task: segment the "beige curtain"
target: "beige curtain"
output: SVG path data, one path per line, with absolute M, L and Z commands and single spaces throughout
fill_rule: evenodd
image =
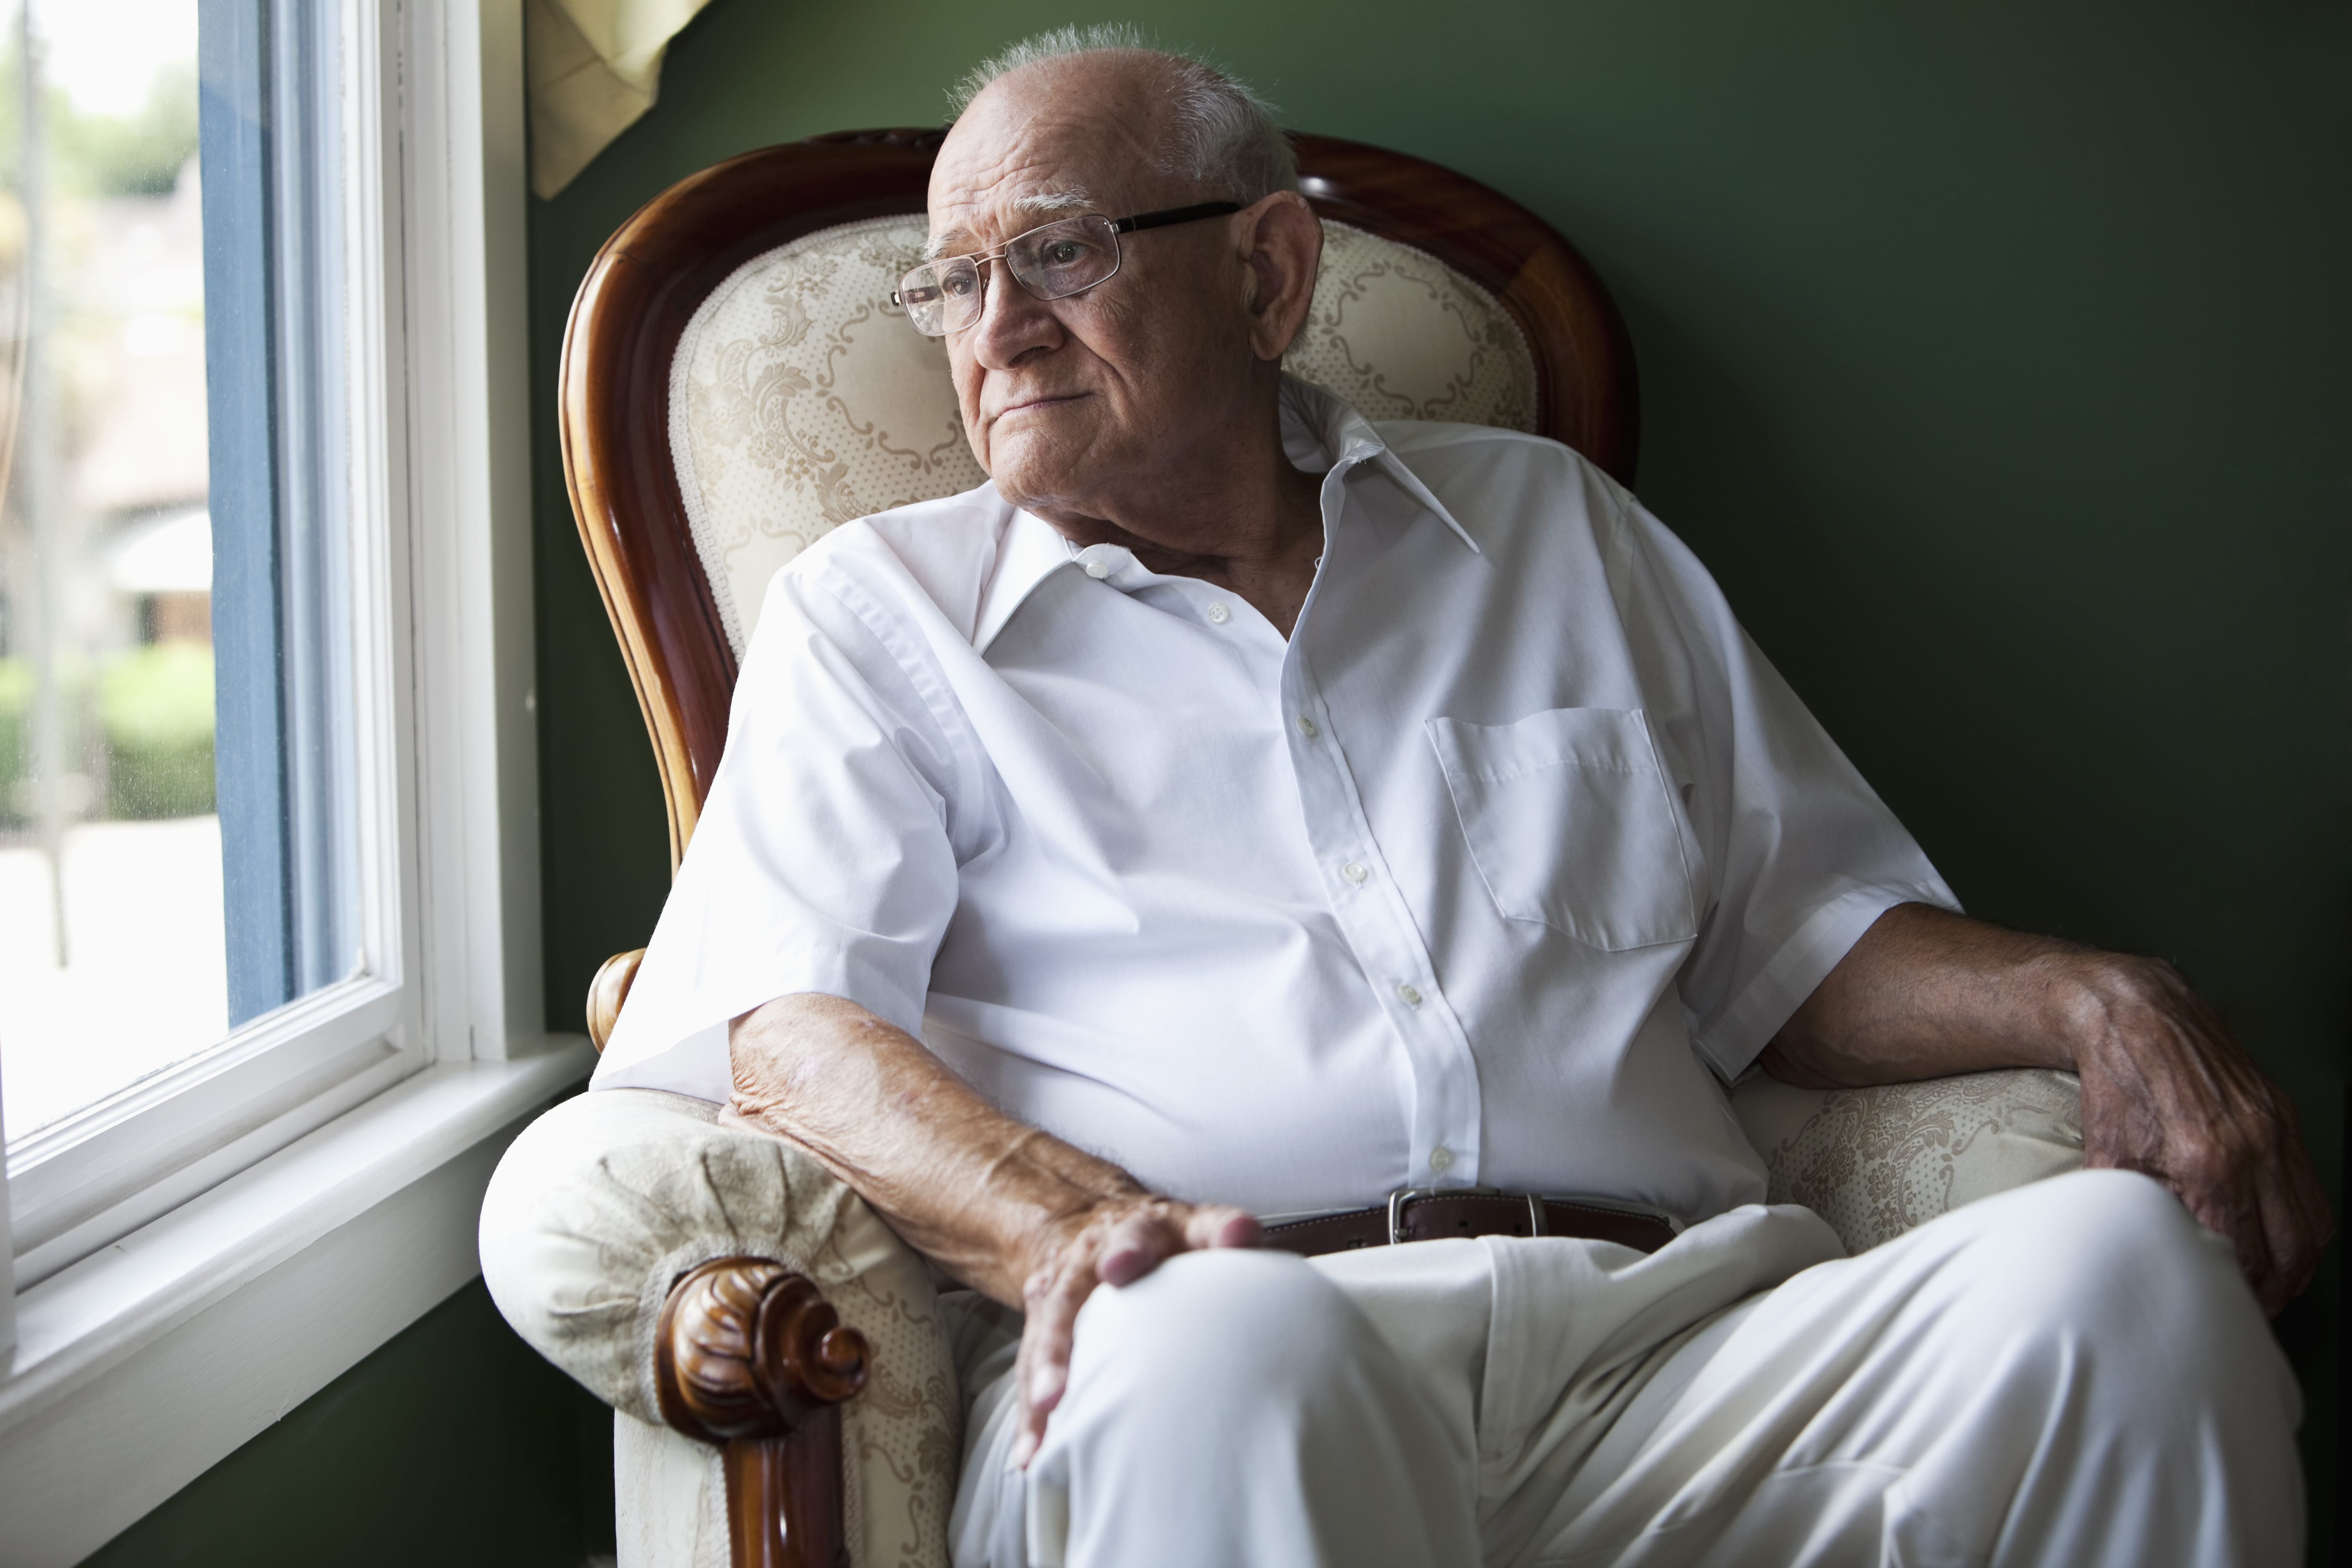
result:
M 656 99 L 661 67 L 667 44 L 709 0 L 527 0 L 527 55 L 532 190 L 542 198 L 553 197 L 623 131 L 652 107 Z

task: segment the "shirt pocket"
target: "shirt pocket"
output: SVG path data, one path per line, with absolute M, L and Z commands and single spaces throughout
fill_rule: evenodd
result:
M 1696 934 L 1696 903 L 1680 812 L 1643 711 L 1569 707 L 1539 712 L 1504 726 L 1483 726 L 1441 717 L 1426 721 L 1472 858 L 1504 917 L 1547 924 L 1591 947 L 1614 952 L 1687 941 Z

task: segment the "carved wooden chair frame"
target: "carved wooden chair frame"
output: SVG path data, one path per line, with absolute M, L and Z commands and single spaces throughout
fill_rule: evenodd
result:
M 673 866 L 684 853 L 723 748 L 737 665 L 691 532 L 669 443 L 670 368 L 684 329 L 705 298 L 747 260 L 808 233 L 856 220 L 921 212 L 940 130 L 891 130 L 833 134 L 745 153 L 677 183 L 638 211 L 599 251 L 575 299 L 562 351 L 560 428 L 567 484 L 578 526 L 648 726 L 666 796 Z M 723 1446 L 735 1568 L 845 1568 L 838 1405 L 864 1385 L 869 1351 L 803 1279 L 770 1260 L 740 1257 L 707 1263 L 673 1284 L 657 1331 L 656 1380 L 664 1418 L 686 1435 Z M 1534 214 L 1483 184 L 1420 159 L 1336 138 L 1297 137 L 1304 193 L 1319 215 L 1424 250 L 1482 286 L 1507 309 L 1526 337 L 1537 372 L 1537 427 L 1630 483 L 1637 438 L 1633 357 L 1619 314 L 1596 274 L 1567 241 Z M 599 1048 L 610 1034 L 642 952 L 609 960 L 592 986 L 587 1022 Z

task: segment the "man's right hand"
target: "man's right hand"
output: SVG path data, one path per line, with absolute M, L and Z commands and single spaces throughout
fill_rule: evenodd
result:
M 1238 1207 L 1190 1205 L 1150 1194 L 1127 1171 L 1005 1116 L 971 1089 L 919 1040 L 843 998 L 803 993 L 775 999 L 733 1020 L 730 1032 L 736 1112 L 796 1142 L 860 1194 L 906 1241 L 957 1279 L 1027 1314 L 1014 1383 L 1022 1402 L 1013 1460 L 1027 1465 L 1066 1385 L 1076 1317 L 1097 1284 L 1129 1285 L 1179 1251 L 1259 1244 L 1259 1222 Z
M 1170 1257 L 1193 1249 L 1256 1247 L 1263 1237 L 1257 1219 L 1241 1209 L 1223 1205 L 1198 1205 L 1150 1195 L 1107 1197 L 1079 1213 L 1043 1226 L 1034 1251 L 1036 1261 L 1024 1285 L 1024 1328 L 1016 1364 L 1015 1386 L 1020 1397 L 1020 1425 L 1011 1460 L 1016 1468 L 1026 1468 L 1043 1441 L 1046 1422 L 1066 1389 L 1076 1315 L 1097 1285 L 1124 1286 L 1140 1279 Z

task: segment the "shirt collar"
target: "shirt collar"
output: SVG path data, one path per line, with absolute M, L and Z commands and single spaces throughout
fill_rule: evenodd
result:
M 1482 553 L 1475 541 L 1434 494 L 1387 445 L 1368 420 L 1335 395 L 1285 374 L 1281 381 L 1278 406 L 1286 453 L 1302 470 L 1342 474 L 1364 463 L 1376 468 L 1436 516 L 1472 553 Z M 981 598 L 971 639 L 975 650 L 983 654 L 1035 588 L 1055 571 L 1068 566 L 1086 569 L 1088 562 L 1111 568 L 1108 573 L 1091 573 L 1125 590 L 1150 577 L 1126 550 L 1102 544 L 1080 551 L 1048 522 L 1024 510 L 1008 508 L 994 566 Z
M 1286 450 L 1296 465 L 1307 469 L 1345 469 L 1369 461 L 1441 520 L 1450 531 L 1474 553 L 1483 553 L 1474 540 L 1439 499 L 1388 446 L 1372 425 L 1350 405 L 1326 390 L 1286 374 L 1281 379 L 1280 405 Z

